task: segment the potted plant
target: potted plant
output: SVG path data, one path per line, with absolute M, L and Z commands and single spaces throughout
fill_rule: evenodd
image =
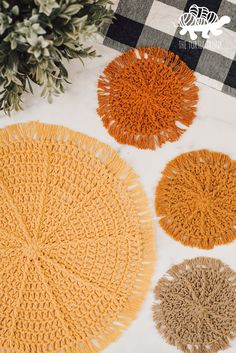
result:
M 113 14 L 110 6 L 112 3 L 108 0 L 0 0 L 0 109 L 9 115 L 12 110 L 22 110 L 22 94 L 29 91 L 33 94 L 32 83 L 33 82 L 42 87 L 42 96 L 47 98 L 51 103 L 53 95 L 57 95 L 64 91 L 64 84 L 68 79 L 68 73 L 63 63 L 64 59 L 70 60 L 76 58 L 82 60 L 86 57 L 94 57 L 97 53 L 90 47 L 85 47 L 83 43 L 85 39 L 96 33 L 100 32 L 104 24 L 111 21 Z

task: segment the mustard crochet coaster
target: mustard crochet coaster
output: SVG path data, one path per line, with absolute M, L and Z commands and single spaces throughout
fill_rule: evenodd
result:
M 156 190 L 156 212 L 160 219 L 160 224 L 165 231 L 172 237 L 185 245 L 207 249 L 211 249 L 216 245 L 220 245 L 228 243 L 235 239 L 236 235 L 236 162 L 230 159 L 227 155 L 206 150 L 201 150 L 183 154 L 169 162 L 162 174 L 162 178 Z
M 168 343 L 175 346 L 185 353 L 215 353 L 221 350 L 228 348 L 231 339 L 236 337 L 236 273 L 221 261 L 213 258 L 200 257 L 190 260 L 186 260 L 182 263 L 172 267 L 162 279 L 158 283 L 154 291 L 156 302 L 153 307 L 153 317 L 156 324 L 156 328 Z
M 164 49 L 151 47 L 152 48 L 144 48 L 132 49 L 119 56 L 108 64 L 100 78 L 98 84 L 98 100 L 99 106 L 97 111 L 102 119 L 104 125 L 112 136 L 120 143 L 132 145 L 144 149 L 154 149 L 167 141 L 173 141 L 177 140 L 194 119 L 196 110 L 196 105 L 198 98 L 198 89 L 195 83 L 195 76 L 192 70 L 175 54 Z
M 144 192 L 136 175 L 126 163 L 108 146 L 92 138 L 65 128 L 37 123 L 28 123 L 8 127 L 0 131 L 0 156 L 1 160 L 0 199 L 0 249 L 1 253 L 0 290 L 0 351 L 10 353 L 60 353 L 93 353 L 99 351 L 115 340 L 136 316 L 148 288 L 155 256 L 154 252 L 153 225 Z

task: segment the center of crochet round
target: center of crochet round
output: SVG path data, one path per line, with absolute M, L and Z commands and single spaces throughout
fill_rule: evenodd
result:
M 196 206 L 200 208 L 198 209 L 207 208 L 210 206 L 211 202 L 211 201 L 209 197 L 205 195 L 202 195 L 196 198 Z
M 34 242 L 30 242 L 32 243 L 28 243 L 23 246 L 23 251 L 24 255 L 30 259 L 33 259 L 37 257 L 39 252 L 39 248 L 37 244 Z
M 206 312 L 207 309 L 202 305 L 197 303 L 196 303 L 192 305 L 191 310 L 191 311 L 193 315 L 197 315 L 198 317 L 202 318 Z

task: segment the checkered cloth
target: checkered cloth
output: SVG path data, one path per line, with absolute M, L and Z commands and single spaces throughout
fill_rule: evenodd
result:
M 120 0 L 117 4 L 115 15 L 116 18 L 113 23 L 105 29 L 105 35 L 104 44 L 120 51 L 124 51 L 132 47 L 155 46 L 163 47 L 178 54 L 181 59 L 186 62 L 189 67 L 196 71 L 198 81 L 216 89 L 236 97 L 236 0 L 144 0 Z M 178 24 L 181 14 L 188 11 L 192 4 L 200 6 L 206 6 L 209 10 L 217 13 L 219 17 L 226 15 L 231 18 L 231 22 L 223 27 L 223 33 L 219 36 L 210 35 L 209 39 L 203 39 L 198 31 L 198 40 L 191 41 L 189 34 L 184 35 L 180 35 L 180 28 Z

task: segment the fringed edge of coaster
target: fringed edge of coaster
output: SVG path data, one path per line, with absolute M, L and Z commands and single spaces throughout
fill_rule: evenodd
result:
M 236 175 L 236 161 L 230 159 L 229 155 L 219 152 L 215 152 L 204 149 L 185 153 L 184 153 L 171 160 L 166 166 L 162 173 L 162 177 L 156 188 L 155 199 L 155 207 L 156 213 L 159 218 L 159 223 L 163 229 L 169 236 L 187 246 L 190 246 L 208 250 L 213 248 L 218 245 L 223 245 L 231 242 L 236 239 L 236 228 L 229 229 L 228 234 L 224 233 L 213 241 L 206 235 L 205 240 L 200 237 L 191 237 L 185 238 L 182 233 L 183 229 L 182 227 L 175 224 L 173 229 L 172 215 L 167 211 L 169 199 L 167 193 L 167 187 L 171 181 L 175 178 L 176 173 L 196 163 L 204 163 L 221 165 L 226 169 Z
M 236 273 L 227 265 L 219 259 L 208 257 L 198 257 L 191 259 L 185 259 L 182 263 L 172 266 L 158 282 L 154 290 L 154 294 L 156 302 L 153 305 L 153 319 L 157 330 L 167 343 L 179 349 L 185 353 L 217 353 L 218 351 L 226 349 L 230 347 L 230 341 L 236 337 L 236 332 L 229 332 L 228 337 L 222 337 L 217 341 L 213 342 L 207 346 L 203 344 L 199 345 L 189 344 L 181 342 L 165 323 L 165 316 L 162 309 L 161 304 L 162 299 L 165 295 L 166 290 L 172 285 L 172 280 L 178 278 L 178 274 L 183 275 L 184 272 L 192 268 L 201 267 L 199 268 L 209 267 L 213 267 L 222 273 L 227 275 L 230 282 L 235 288 L 236 292 Z
M 49 142 L 65 143 L 69 141 L 72 144 L 88 152 L 95 158 L 101 161 L 103 164 L 116 179 L 125 186 L 126 191 L 133 202 L 135 214 L 137 217 L 140 227 L 142 252 L 141 257 L 142 261 L 139 269 L 139 273 L 133 288 L 133 294 L 127 301 L 123 310 L 118 316 L 104 331 L 99 333 L 96 337 L 85 342 L 79 342 L 70 347 L 52 350 L 52 353 L 89 353 L 97 353 L 106 347 L 121 335 L 123 332 L 136 317 L 138 312 L 150 286 L 151 276 L 154 271 L 156 258 L 155 251 L 154 225 L 153 220 L 146 196 L 138 177 L 131 167 L 128 166 L 127 162 L 121 159 L 115 150 L 96 139 L 62 126 L 53 125 L 37 122 L 27 122 L 29 123 L 14 124 L 0 130 L 0 148 L 10 144 L 25 141 L 40 141 L 45 144 Z M 5 353 L 19 353 L 14 350 L 10 351 L 8 349 Z
M 184 101 L 184 105 L 181 107 L 179 116 L 176 118 L 176 122 L 179 122 L 187 127 L 190 126 L 196 114 L 196 105 L 198 101 L 198 92 L 199 90 L 195 83 L 197 81 L 193 71 L 174 53 L 170 52 L 163 48 L 151 47 L 140 48 L 132 49 L 122 54 L 109 63 L 100 77 L 98 81 L 98 103 L 97 114 L 101 117 L 103 124 L 107 129 L 111 136 L 115 138 L 119 143 L 132 145 L 141 149 L 150 149 L 154 150 L 159 147 L 167 141 L 172 142 L 178 140 L 185 131 L 185 129 L 175 125 L 175 129 L 171 128 L 166 131 L 162 131 L 160 126 L 160 131 L 152 135 L 133 133 L 124 129 L 115 119 L 112 115 L 109 96 L 110 96 L 111 88 L 110 84 L 114 76 L 119 75 L 119 71 L 126 65 L 135 61 L 144 59 L 152 62 L 156 60 L 175 71 L 177 80 L 178 79 L 182 87 L 182 97 Z

